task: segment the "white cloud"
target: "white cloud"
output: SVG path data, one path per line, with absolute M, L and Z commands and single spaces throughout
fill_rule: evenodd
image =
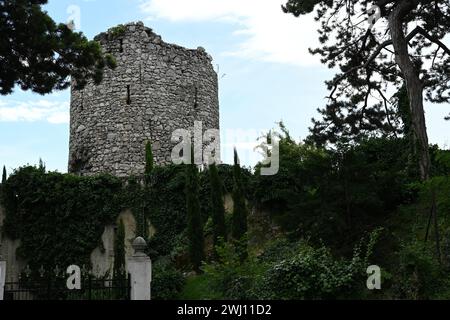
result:
M 23 121 L 27 122 L 44 121 L 54 124 L 58 124 L 69 123 L 69 102 L 60 102 L 47 100 L 23 101 L 5 100 L 7 101 L 0 101 L 0 122 L 16 122 Z
M 244 39 L 238 45 L 238 49 L 225 54 L 259 60 L 304 66 L 309 66 L 319 64 L 319 59 L 309 54 L 308 48 L 318 46 L 317 33 L 316 34 L 317 25 L 311 15 L 298 18 L 282 13 L 281 6 L 287 0 L 161 0 L 141 0 L 141 9 L 152 19 L 164 19 L 175 22 L 213 22 L 218 21 L 233 24 L 236 28 L 234 33 L 239 40 L 243 35 Z

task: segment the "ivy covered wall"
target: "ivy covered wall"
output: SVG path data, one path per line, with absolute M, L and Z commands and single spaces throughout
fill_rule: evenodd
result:
M 37 272 L 42 265 L 46 270 L 52 270 L 57 266 L 62 268 L 72 264 L 89 266 L 91 253 L 94 249 L 102 246 L 101 236 L 106 226 L 115 224 L 120 213 L 130 209 L 136 219 L 138 236 L 145 228 L 141 225 L 149 223 L 155 231 L 155 235 L 144 234 L 149 241 L 149 253 L 152 259 L 169 255 L 182 244 L 186 225 L 186 209 L 184 189 L 184 166 L 171 165 L 164 167 L 156 167 L 152 172 L 148 185 L 144 187 L 136 178 L 131 177 L 126 180 L 107 175 L 84 177 L 47 171 L 42 167 L 24 167 L 13 172 L 2 186 L 0 200 L 5 212 L 5 218 L 2 233 L 12 240 L 20 238 L 21 244 L 17 251 L 17 256 L 27 262 L 33 272 Z M 208 220 L 210 213 L 209 205 L 210 193 L 209 180 L 207 172 L 200 172 L 200 198 L 204 224 Z M 224 192 L 231 191 L 232 185 L 232 171 L 230 166 L 219 166 L 219 172 L 224 182 Z M 246 178 L 250 180 L 250 173 L 246 171 Z
M 120 197 L 122 186 L 121 180 L 110 176 L 101 176 L 89 178 L 57 173 L 46 173 L 44 168 L 24 167 L 14 172 L 2 187 L 1 202 L 5 210 L 5 217 L 3 227 L 3 233 L 10 239 L 20 239 L 21 244 L 17 251 L 17 256 L 27 262 L 32 270 L 36 272 L 42 266 L 47 270 L 52 270 L 57 266 L 61 267 L 73 264 L 90 265 L 90 253 L 99 245 L 105 225 L 114 223 L 115 219 L 120 212 Z

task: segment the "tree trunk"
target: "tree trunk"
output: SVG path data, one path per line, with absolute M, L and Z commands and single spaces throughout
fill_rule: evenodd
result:
M 425 117 L 423 102 L 423 85 L 415 66 L 409 55 L 408 48 L 408 44 L 403 29 L 403 18 L 412 10 L 417 7 L 419 0 L 403 0 L 392 11 L 388 18 L 392 41 L 395 52 L 395 56 L 396 62 L 400 68 L 404 76 L 410 103 L 411 115 L 415 134 L 419 143 L 419 163 L 422 180 L 427 180 L 430 176 L 431 163 L 429 151 L 429 145 Z

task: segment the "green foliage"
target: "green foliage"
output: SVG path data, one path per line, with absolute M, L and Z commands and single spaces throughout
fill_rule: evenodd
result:
M 339 244 L 339 248 L 346 248 L 351 251 L 351 244 L 358 240 L 370 226 L 383 225 L 386 218 L 395 212 L 399 205 L 413 201 L 415 196 L 407 186 L 417 180 L 417 169 L 414 176 L 405 165 L 408 161 L 403 139 L 369 139 L 349 148 L 339 148 L 335 150 L 320 148 L 307 143 L 297 143 L 291 139 L 288 133 L 284 132 L 280 135 L 279 151 L 280 157 L 280 168 L 278 174 L 273 176 L 260 176 L 260 165 L 256 167 L 253 188 L 256 205 L 270 211 L 273 218 L 283 229 L 295 238 L 309 236 L 317 243 L 323 240 L 328 245 Z
M 201 275 L 197 275 L 187 278 L 186 284 L 181 293 L 179 298 L 182 300 L 217 300 L 224 299 L 223 295 L 219 292 L 214 291 L 212 288 L 210 279 L 208 275 L 202 274 Z
M 442 245 L 441 249 L 442 255 L 442 260 L 443 266 L 446 270 L 446 271 L 450 270 L 450 227 L 447 227 L 442 234 Z
M 164 168 L 156 167 L 152 174 L 152 181 L 150 193 L 146 194 L 146 198 L 151 200 L 149 206 L 153 209 L 148 213 L 148 218 L 156 229 L 156 233 L 154 237 L 150 239 L 149 247 L 151 247 L 158 252 L 158 255 L 165 255 L 169 254 L 174 245 L 176 237 L 180 233 L 186 228 L 187 222 L 185 211 L 185 204 L 184 187 L 185 185 L 183 168 L 174 165 Z
M 255 298 L 252 290 L 256 284 L 261 275 L 267 267 L 264 263 L 259 263 L 255 255 L 251 254 L 245 261 L 242 261 L 242 253 L 234 243 L 224 243 L 224 245 L 216 248 L 218 257 L 217 261 L 215 261 L 209 264 L 205 264 L 202 268 L 209 282 L 209 287 L 215 292 L 220 292 L 223 299 L 250 299 Z
M 125 34 L 126 30 L 125 26 L 121 24 L 120 25 L 113 27 L 108 30 L 108 32 L 113 38 L 117 38 L 123 36 Z
M 304 14 L 310 13 L 314 10 L 315 6 L 321 2 L 328 3 L 328 5 L 332 5 L 332 1 L 328 0 L 325 1 L 321 0 L 304 0 L 300 2 L 301 1 L 295 0 L 289 0 L 286 4 L 286 5 L 282 7 L 285 13 L 290 12 L 294 14 L 297 17 Z
M 210 179 L 211 191 L 212 222 L 213 226 L 213 243 L 214 247 L 219 245 L 219 239 L 227 240 L 227 234 L 225 222 L 225 212 L 223 198 L 223 188 L 217 168 L 215 164 L 210 165 L 208 170 Z
M 114 67 L 112 60 L 104 55 L 99 44 L 94 41 L 89 41 L 82 33 L 71 31 L 66 24 L 56 24 L 46 12 L 42 10 L 42 5 L 46 4 L 47 0 L 30 1 L 9 0 L 0 2 L 0 10 L 2 17 L 0 24 L 2 39 L 0 53 L 2 57 L 2 68 L 0 72 L 0 94 L 4 95 L 12 93 L 16 85 L 23 90 L 29 90 L 41 94 L 46 94 L 56 90 L 63 90 L 69 87 L 71 83 L 71 77 L 75 80 L 77 89 L 84 87 L 91 78 L 96 84 L 102 80 L 104 66 Z
M 2 181 L 2 185 L 4 185 L 7 179 L 7 175 L 6 168 L 7 167 L 3 166 L 2 176 L 2 180 L 0 181 Z
M 263 299 L 280 299 L 284 300 L 297 299 L 325 299 L 341 297 L 349 294 L 351 290 L 356 283 L 357 278 L 362 279 L 362 269 L 360 265 L 355 263 L 356 257 L 353 261 L 335 260 L 328 249 L 324 248 L 314 249 L 308 246 L 300 246 L 297 253 L 291 257 L 276 264 L 269 268 L 262 280 L 260 291 Z
M 186 168 L 182 165 L 170 165 L 163 167 L 155 167 L 151 175 L 151 182 L 144 191 L 143 197 L 145 197 L 147 205 L 146 218 L 155 227 L 156 233 L 149 241 L 149 247 L 153 250 L 152 257 L 155 258 L 172 254 L 174 250 L 179 252 L 179 238 L 187 228 L 186 201 Z M 211 200 L 211 188 L 209 172 L 203 171 L 198 174 L 199 182 L 199 197 L 202 216 L 201 217 L 202 221 L 207 221 L 212 211 Z M 232 166 L 222 165 L 217 167 L 219 174 L 223 181 L 225 191 L 231 190 L 233 182 Z M 142 199 L 137 196 L 138 191 L 130 191 L 126 199 L 133 200 L 132 207 L 140 207 Z M 243 169 L 243 176 L 247 184 L 250 182 L 251 176 L 249 172 Z M 249 194 L 249 189 L 245 191 Z
M 315 248 L 303 240 L 295 244 L 287 242 L 277 242 L 261 257 L 261 261 L 271 262 L 255 289 L 257 296 L 263 299 L 284 299 L 288 300 L 295 299 L 329 299 L 359 297 L 361 289 L 363 288 L 366 268 L 370 265 L 370 260 L 381 233 L 382 229 L 376 229 L 367 236 L 362 238 L 355 248 L 351 259 L 335 258 L 329 249 L 323 246 Z
M 449 226 L 450 226 L 449 220 L 450 216 L 449 214 L 450 210 L 450 200 L 449 196 L 450 192 L 450 175 L 445 176 L 437 176 L 432 178 L 428 181 L 424 183 L 419 186 L 419 203 L 424 204 L 429 206 L 432 200 L 434 192 L 436 200 L 437 205 L 437 209 L 441 218 L 442 222 Z
M 115 69 L 117 66 L 117 62 L 116 58 L 112 55 L 111 54 L 107 54 L 106 53 L 105 58 L 106 65 L 112 69 Z
M 437 145 L 433 145 L 435 146 L 430 147 L 430 154 L 432 161 L 432 175 L 435 176 L 446 176 L 450 175 L 450 150 L 441 150 Z
M 221 292 L 224 299 L 320 299 L 344 297 L 351 297 L 357 295 L 365 283 L 364 278 L 366 269 L 380 234 L 381 230 L 374 230 L 368 237 L 364 237 L 355 248 L 351 259 L 335 258 L 327 247 L 321 246 L 316 248 L 304 241 L 292 242 L 285 239 L 281 239 L 270 242 L 266 245 L 262 252 L 257 255 L 251 251 L 247 260 L 242 261 L 239 252 L 234 245 L 228 243 L 218 248 L 219 261 L 204 265 L 203 269 L 212 289 L 216 292 Z
M 443 274 L 439 264 L 433 254 L 434 250 L 433 246 L 420 241 L 414 241 L 409 243 L 402 243 L 398 255 L 398 264 L 395 269 L 395 280 L 393 286 L 393 291 L 394 297 L 401 299 L 412 299 L 416 300 L 433 298 L 434 293 L 441 291 L 439 289 L 443 284 Z
M 232 231 L 232 236 L 236 243 L 239 248 L 240 255 L 242 260 L 246 258 L 247 254 L 247 244 L 244 238 L 247 232 L 248 228 L 247 218 L 248 216 L 248 212 L 246 204 L 246 200 L 244 196 L 243 185 L 241 175 L 241 169 L 239 164 L 238 155 L 235 148 L 234 153 L 233 182 L 234 182 L 232 195 L 233 201 Z
M 125 275 L 125 228 L 122 219 L 120 219 L 115 235 L 114 242 L 114 262 L 113 275 L 114 279 L 123 279 Z
M 172 264 L 168 263 L 161 262 L 157 262 L 154 266 L 152 272 L 153 276 L 152 283 L 152 299 L 157 300 L 173 300 L 178 298 L 185 285 L 185 279 L 181 272 L 174 268 Z
M 191 263 L 195 271 L 200 271 L 201 264 L 205 257 L 204 250 L 204 241 L 203 226 L 200 208 L 199 194 L 198 170 L 195 164 L 186 165 L 186 186 L 185 190 L 186 194 L 187 229 L 187 231 L 189 242 L 189 251 Z
M 97 246 L 106 225 L 114 222 L 120 211 L 120 206 L 117 202 L 122 186 L 120 180 L 106 175 L 94 177 L 80 177 L 67 174 L 53 173 L 44 173 L 43 168 L 23 167 L 13 172 L 2 188 L 1 202 L 5 209 L 6 215 L 4 223 L 4 230 L 6 235 L 13 239 L 21 239 L 21 244 L 17 252 L 19 256 L 27 261 L 34 272 L 42 266 L 47 270 L 52 270 L 57 265 L 61 267 L 73 264 L 83 265 L 90 265 L 90 254 Z
M 416 124 L 412 129 L 417 130 L 416 141 L 419 145 L 427 143 L 425 123 L 423 119 L 424 113 L 422 108 L 409 108 L 409 101 L 403 100 L 400 110 L 396 110 L 386 92 L 385 88 L 392 85 L 401 89 L 403 93 L 424 90 L 427 100 L 438 103 L 447 103 L 450 99 L 448 81 L 441 81 L 448 72 L 448 59 L 446 55 L 439 57 L 423 54 L 424 49 L 434 46 L 450 32 L 448 13 L 450 7 L 448 3 L 438 6 L 432 1 L 425 0 L 409 1 L 384 1 L 364 0 L 344 1 L 322 0 L 286 0 L 282 10 L 297 17 L 305 15 L 314 15 L 320 26 L 318 33 L 319 47 L 311 50 L 312 54 L 320 56 L 321 62 L 331 69 L 339 71 L 326 83 L 330 94 L 328 106 L 318 110 L 322 117 L 320 121 L 313 120 L 312 137 L 319 145 L 341 143 L 352 144 L 368 137 L 395 136 L 406 128 L 399 128 L 400 117 L 414 118 Z M 375 28 L 361 28 L 359 24 L 353 24 L 354 19 L 371 16 L 367 9 L 375 4 L 379 7 L 382 19 L 378 23 L 384 26 L 386 38 L 396 49 L 394 54 L 388 57 L 382 53 L 380 44 L 372 39 L 383 34 Z M 415 39 L 405 42 L 389 36 L 403 31 L 410 23 L 416 23 L 421 26 L 420 33 L 426 36 L 419 40 Z M 410 93 L 411 104 L 423 106 L 421 97 Z M 427 145 L 415 150 L 421 157 L 427 157 Z M 417 75 L 406 72 L 399 78 L 399 70 L 404 71 L 409 68 L 418 70 Z M 395 113 L 407 109 L 412 110 L 411 115 Z M 433 64 L 433 75 L 428 71 L 429 62 Z M 408 49 L 415 58 L 409 58 Z M 396 25 L 399 30 L 389 30 Z M 368 97 L 375 97 L 372 102 Z M 355 46 L 347 46 L 351 42 Z M 392 68 L 393 64 L 400 68 Z M 410 122 L 404 124 L 410 126 Z

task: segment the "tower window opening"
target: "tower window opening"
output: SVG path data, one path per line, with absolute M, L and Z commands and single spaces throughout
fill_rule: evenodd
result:
M 121 39 L 119 40 L 120 44 L 120 50 L 119 48 L 120 53 L 123 53 L 123 39 Z
M 130 89 L 130 85 L 127 85 L 127 104 L 129 105 L 131 104 Z

